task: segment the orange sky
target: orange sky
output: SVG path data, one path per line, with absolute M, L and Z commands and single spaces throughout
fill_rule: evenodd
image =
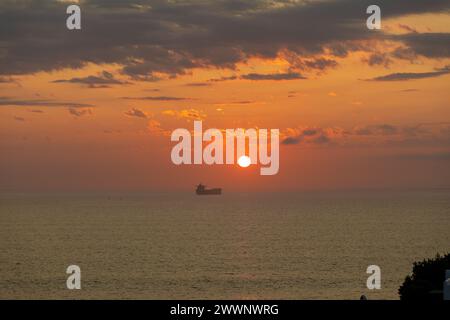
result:
M 123 65 L 115 63 L 86 63 L 81 69 L 65 68 L 4 76 L 14 80 L 0 83 L 0 97 L 20 101 L 24 103 L 0 106 L 1 192 L 190 190 L 198 182 L 231 190 L 256 190 L 261 191 L 364 188 L 422 188 L 449 187 L 450 175 L 450 94 L 449 85 L 450 75 L 444 72 L 440 75 L 402 81 L 373 81 L 369 79 L 397 73 L 430 73 L 450 67 L 450 58 L 417 56 L 412 60 L 391 58 L 388 64 L 371 65 L 367 62 L 372 53 L 356 49 L 344 57 L 334 57 L 326 52 L 314 57 L 337 61 L 337 65 L 323 70 L 311 69 L 295 70 L 288 51 L 279 51 L 276 58 L 256 57 L 240 62 L 233 68 L 207 66 L 192 68 L 174 77 L 164 73 L 153 73 L 163 79 L 154 82 L 134 80 L 121 72 Z M 201 119 L 205 128 L 279 128 L 281 135 L 279 175 L 267 177 L 259 176 L 259 167 L 241 168 L 237 166 L 174 166 L 170 160 L 170 151 L 173 145 L 168 134 L 176 128 L 192 129 L 194 119 Z M 383 21 L 383 33 L 392 35 L 408 33 L 403 26 L 409 26 L 419 33 L 449 33 L 449 15 L 441 14 L 408 15 Z M 53 81 L 93 76 L 104 77 L 106 71 L 123 84 L 92 88 L 85 84 Z M 273 80 L 249 80 L 243 76 L 251 74 L 285 74 L 296 71 L 307 79 Z M 400 45 L 394 41 L 375 41 L 376 52 L 388 52 Z M 61 102 L 61 106 L 49 106 L 22 101 L 45 101 Z M 236 77 L 225 81 L 210 81 L 223 77 Z M 314 130 L 314 136 L 304 135 L 305 130 Z M 133 115 L 132 110 L 140 112 L 140 116 Z M 142 97 L 152 97 L 157 99 L 137 99 Z

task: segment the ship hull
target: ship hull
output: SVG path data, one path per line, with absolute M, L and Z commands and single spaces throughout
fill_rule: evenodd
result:
M 209 189 L 200 191 L 196 191 L 196 194 L 199 195 L 221 195 L 222 190 L 219 188 L 215 188 L 217 189 Z

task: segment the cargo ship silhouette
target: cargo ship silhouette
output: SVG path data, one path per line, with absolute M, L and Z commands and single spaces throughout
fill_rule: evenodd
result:
M 217 188 L 207 189 L 206 186 L 200 183 L 201 184 L 197 185 L 196 192 L 197 195 L 221 195 L 222 190 L 221 188 Z

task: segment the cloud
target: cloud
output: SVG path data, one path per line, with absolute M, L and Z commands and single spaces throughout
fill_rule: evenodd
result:
M 409 26 L 404 24 L 398 24 L 398 27 L 410 33 L 418 33 L 418 31 L 412 27 Z
M 237 105 L 247 105 L 260 104 L 264 104 L 264 102 L 260 102 L 253 100 L 236 100 L 238 101 L 222 102 L 214 103 L 214 105 L 218 107 L 223 111 L 222 107 L 226 106 Z
M 147 96 L 145 97 L 124 97 L 121 99 L 132 100 L 141 100 L 160 101 L 177 101 L 190 100 L 192 99 L 182 97 L 166 96 Z
M 172 116 L 189 120 L 203 120 L 206 118 L 206 114 L 199 110 L 190 108 L 192 109 L 174 110 L 166 110 L 162 112 L 162 114 L 168 116 Z
M 310 58 L 305 58 L 297 53 L 286 50 L 282 52 L 281 56 L 287 60 L 290 64 L 290 68 L 297 70 L 308 71 L 315 70 L 321 72 L 327 70 L 325 69 L 334 68 L 338 66 L 338 62 L 336 60 L 322 57 Z
M 410 80 L 430 78 L 442 76 L 450 73 L 450 66 L 446 66 L 446 67 L 431 72 L 413 73 L 394 73 L 369 79 L 369 80 L 374 81 L 406 81 Z
M 302 141 L 299 136 L 296 136 L 292 137 L 286 137 L 283 141 L 282 139 L 282 144 L 287 145 L 294 145 L 298 144 Z
M 307 129 L 303 130 L 302 134 L 305 136 L 312 136 L 316 135 L 319 131 L 316 129 Z
M 130 117 L 146 118 L 148 117 L 147 114 L 140 110 L 136 108 L 132 108 L 132 109 L 125 112 L 124 114 Z
M 337 134 L 340 129 L 332 128 L 287 128 L 283 134 L 284 137 L 281 143 L 284 145 L 288 145 L 309 144 L 326 144 L 332 142 L 331 137 Z
M 321 135 L 313 139 L 313 142 L 317 144 L 325 144 L 330 142 L 332 140 L 329 137 L 324 134 L 321 134 Z
M 14 120 L 22 122 L 25 121 L 25 118 L 16 116 L 15 115 Z
M 195 82 L 191 83 L 185 84 L 185 86 L 192 87 L 207 87 L 212 85 L 211 83 L 205 82 Z
M 238 77 L 234 75 L 232 76 L 225 76 L 218 78 L 209 79 L 208 81 L 213 82 L 222 82 L 227 81 L 234 80 L 238 79 Z
M 11 77 L 0 77 L 0 83 L 14 83 L 17 81 Z
M 56 1 L 26 0 L 0 2 L 0 30 L 8 30 L 2 33 L 2 52 L 0 56 L 0 75 L 28 74 L 65 68 L 80 68 L 89 64 L 116 64 L 122 67 L 121 72 L 135 80 L 157 81 L 166 76 L 171 77 L 188 73 L 191 69 L 210 67 L 236 69 L 236 64 L 248 61 L 252 57 L 273 58 L 285 50 L 304 59 L 304 67 L 320 69 L 334 64 L 316 57 L 325 54 L 343 57 L 352 51 L 361 50 L 357 42 L 376 39 L 397 41 L 419 54 L 433 57 L 448 56 L 449 42 L 444 35 L 420 34 L 391 36 L 380 32 L 372 32 L 365 27 L 365 10 L 372 2 L 368 0 L 286 1 L 255 0 L 211 1 L 184 0 L 176 1 L 147 0 L 127 1 L 85 0 L 83 6 L 83 31 L 68 33 L 64 25 L 64 14 L 67 4 Z M 407 15 L 446 12 L 450 5 L 449 0 L 380 0 L 376 3 L 383 8 L 383 18 L 387 19 Z
M 383 65 L 381 66 L 388 67 L 392 62 L 392 60 L 390 58 L 388 53 L 383 53 L 375 52 L 377 53 L 373 53 L 367 58 L 362 60 L 372 66 Z
M 242 100 L 238 101 L 235 101 L 228 104 L 252 104 L 256 103 L 256 101 L 250 100 Z
M 381 124 L 377 125 L 374 125 L 359 127 L 354 128 L 353 133 L 357 135 L 367 135 L 365 136 L 374 135 L 393 135 L 399 133 L 399 128 L 393 125 L 387 124 Z
M 90 76 L 79 78 L 63 79 L 51 81 L 54 83 L 72 83 L 86 85 L 90 88 L 109 88 L 111 85 L 128 84 L 129 82 L 119 80 L 114 78 L 112 74 L 104 70 L 99 76 Z
M 147 125 L 147 129 L 150 134 L 157 135 L 170 135 L 171 133 L 167 130 L 163 129 L 161 123 L 158 121 L 154 119 L 150 119 Z
M 411 88 L 409 89 L 404 89 L 400 91 L 402 92 L 418 92 L 419 90 L 420 89 Z
M 337 67 L 338 63 L 335 60 L 323 58 L 318 58 L 316 59 L 305 59 L 305 60 L 301 62 L 305 69 L 309 69 L 324 70 L 328 68 L 333 68 Z
M 27 107 L 31 106 L 54 107 L 63 107 L 78 108 L 93 107 L 89 104 L 69 102 L 65 102 L 49 100 L 26 100 L 18 99 L 7 97 L 0 97 L 0 106 L 27 106 Z
M 412 54 L 421 55 L 428 58 L 446 58 L 450 57 L 450 33 L 423 33 L 411 32 L 411 33 L 393 36 L 389 36 L 392 39 L 403 43 L 407 48 L 402 51 L 398 51 L 396 55 L 397 58 L 405 58 L 409 61 Z M 408 54 L 404 56 L 401 55 L 402 52 Z M 447 10 L 450 8 L 449 4 Z
M 244 75 L 241 76 L 242 79 L 249 80 L 257 81 L 266 80 L 278 81 L 285 80 L 290 80 L 307 79 L 298 73 L 293 72 L 289 72 L 287 73 L 280 73 L 268 74 L 252 73 Z
M 434 123 L 422 123 L 406 125 L 382 124 L 360 125 L 349 129 L 345 129 L 338 127 L 306 127 L 286 128 L 281 132 L 282 144 L 288 146 L 296 145 L 307 146 L 327 145 L 340 146 L 369 146 L 378 145 L 401 146 L 441 146 L 450 147 L 450 122 L 436 122 Z
M 91 108 L 80 108 L 82 109 L 76 108 L 68 108 L 69 113 L 74 116 L 76 117 L 80 117 L 90 115 L 93 113 Z

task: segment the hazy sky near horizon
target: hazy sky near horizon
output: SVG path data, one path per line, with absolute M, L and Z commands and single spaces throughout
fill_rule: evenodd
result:
M 382 30 L 368 30 L 366 8 L 372 1 L 350 0 L 335 1 L 205 0 L 166 1 L 158 0 L 95 0 L 77 1 L 81 8 L 82 30 L 69 32 L 66 27 L 66 6 L 74 1 L 22 0 L 0 2 L 0 192 L 190 190 L 198 182 L 233 190 L 289 190 L 357 188 L 423 188 L 450 187 L 450 0 L 412 0 L 378 1 L 382 15 Z M 244 169 L 236 165 L 212 166 L 174 166 L 170 159 L 170 132 L 176 128 L 193 129 L 193 120 L 203 120 L 204 128 L 280 128 L 280 172 L 274 176 L 260 176 L 258 165 Z

